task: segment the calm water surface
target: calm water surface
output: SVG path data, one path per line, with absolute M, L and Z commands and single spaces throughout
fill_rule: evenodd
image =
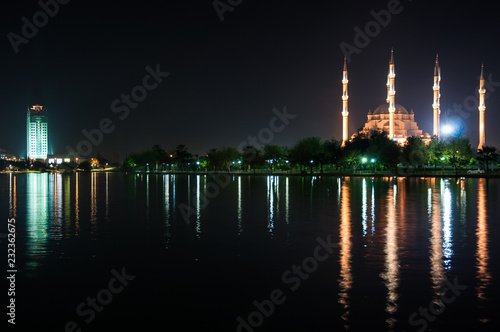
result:
M 17 220 L 17 327 L 34 327 L 40 330 L 63 331 L 68 323 L 77 325 L 83 331 L 135 330 L 196 331 L 379 331 L 449 331 L 464 327 L 487 331 L 497 329 L 499 312 L 500 234 L 500 179 L 369 178 L 234 176 L 214 178 L 202 175 L 128 175 L 112 173 L 88 174 L 0 174 L 1 214 L 5 232 L 8 217 Z M 115 278 L 122 273 L 130 277 L 121 284 Z M 97 299 L 94 308 L 87 301 Z

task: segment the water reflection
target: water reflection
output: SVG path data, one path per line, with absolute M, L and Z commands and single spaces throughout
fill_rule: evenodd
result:
M 146 174 L 145 177 L 146 175 L 146 220 L 149 220 L 150 216 L 150 192 L 149 184 L 150 178 L 150 174 Z M 141 179 L 142 181 L 142 178 Z
M 345 178 L 341 186 L 340 207 L 340 251 L 339 255 L 340 267 L 340 273 L 339 286 L 340 290 L 339 295 L 339 302 L 343 308 L 342 318 L 345 322 L 345 327 L 348 327 L 350 309 L 349 292 L 352 286 L 352 275 L 351 266 L 352 262 L 351 251 L 352 244 L 351 239 L 352 236 L 351 231 L 351 210 L 349 192 L 349 178 Z
M 368 227 L 367 223 L 368 215 L 367 210 L 368 212 L 367 201 L 367 184 L 366 186 L 367 179 L 363 177 L 362 184 L 362 208 L 361 212 L 362 218 L 363 236 L 364 238 L 367 234 L 367 227 Z
M 9 217 L 12 218 L 16 218 L 17 214 L 17 187 L 16 182 L 17 176 L 12 173 L 9 173 Z
M 109 222 L 109 173 L 105 173 L 105 218 L 106 222 Z
M 90 199 L 91 203 L 90 214 L 91 234 L 94 238 L 96 234 L 97 224 L 97 214 L 98 210 L 97 199 L 98 198 L 97 193 L 97 173 L 91 173 L 91 188 Z
M 237 207 L 237 213 L 238 225 L 238 229 L 237 236 L 240 236 L 242 232 L 242 188 L 241 184 L 242 178 L 241 176 L 238 176 L 238 187 L 237 192 L 238 190 Z
M 164 200 L 163 204 L 164 208 L 164 212 L 165 218 L 164 217 L 165 229 L 164 235 L 165 237 L 165 247 L 167 250 L 170 246 L 171 234 L 171 213 L 170 190 L 170 184 L 173 178 L 169 175 L 165 175 L 164 178 Z
M 481 304 L 488 299 L 486 290 L 491 281 L 491 274 L 488 267 L 490 256 L 488 246 L 489 238 L 488 240 L 487 207 L 487 200 L 486 179 L 479 179 L 478 187 L 477 213 L 477 226 L 476 230 L 477 246 L 475 257 L 476 257 L 476 274 L 478 283 L 476 289 L 478 300 Z M 487 322 L 489 320 L 483 318 L 483 322 Z
M 398 192 L 397 183 L 393 183 L 388 192 L 386 200 L 387 210 L 387 214 L 385 234 L 385 245 L 384 249 L 385 257 L 385 269 L 381 276 L 387 289 L 386 304 L 385 311 L 389 314 L 389 318 L 386 321 L 388 325 L 389 329 L 393 329 L 396 322 L 395 315 L 398 309 L 398 301 L 399 295 L 397 291 L 399 284 L 399 271 L 398 248 L 398 222 L 396 213 L 397 195 Z M 405 222 L 402 218 L 399 222 Z
M 277 194 L 278 182 L 278 176 L 267 176 L 267 191 L 268 213 L 268 223 L 267 227 L 270 234 L 273 235 L 274 226 L 275 210 L 275 196 L 278 200 L 278 207 L 279 205 L 279 195 Z M 278 212 L 279 214 L 279 209 Z
M 440 200 L 440 192 L 436 187 L 435 179 L 433 179 L 432 187 L 428 189 L 428 219 L 431 224 L 430 255 L 430 269 L 432 285 L 435 300 L 439 299 L 443 293 L 443 283 L 446 277 L 445 274 L 445 270 L 443 262 L 443 233 Z
M 64 187 L 64 205 L 63 210 L 64 216 L 63 221 L 64 219 L 64 238 L 70 238 L 71 236 L 72 221 L 71 220 L 71 182 L 69 177 L 65 176 L 64 179 L 63 183 Z
M 26 245 L 27 247 L 27 252 L 31 257 L 30 263 L 29 261 L 27 265 L 34 268 L 38 266 L 38 261 L 40 257 L 45 255 L 47 249 L 48 233 L 48 228 L 47 221 L 49 217 L 49 200 L 50 200 L 48 184 L 49 180 L 49 174 L 38 174 L 30 173 L 26 175 L 27 177 L 27 186 L 26 211 L 27 233 Z
M 451 258 L 453 254 L 452 239 L 451 223 L 452 219 L 452 197 L 449 180 L 441 179 L 441 202 L 443 210 L 443 248 L 444 262 L 446 270 L 450 270 L 452 261 Z
M 79 192 L 80 191 L 79 182 L 80 174 L 76 172 L 75 177 L 75 236 L 79 236 L 80 232 L 80 211 Z
M 288 225 L 289 223 L 289 179 L 290 178 L 286 177 L 285 181 L 285 220 Z
M 51 238 L 53 238 L 57 240 L 61 239 L 62 233 L 62 175 L 59 173 L 49 175 L 49 193 L 51 194 L 53 203 L 51 210 L 53 230 L 50 233 Z
M 201 180 L 201 176 L 197 174 L 196 179 L 196 228 L 196 232 L 198 239 L 201 235 L 201 203 L 200 190 L 201 186 L 200 182 Z M 190 196 L 190 195 L 191 194 L 187 195 Z M 189 190 L 189 185 L 188 188 Z
M 475 280 L 475 302 L 469 303 L 461 296 L 457 303 L 472 312 L 485 323 L 492 319 L 486 314 L 496 296 L 492 289 L 495 267 L 494 248 L 490 240 L 498 235 L 499 229 L 493 221 L 496 210 L 486 207 L 498 201 L 497 191 L 483 179 L 448 179 L 362 178 L 254 177 L 234 176 L 227 186 L 219 188 L 223 203 L 228 205 L 224 212 L 229 225 L 207 217 L 218 216 L 214 211 L 224 206 L 206 197 L 215 191 L 205 175 L 193 175 L 191 179 L 178 175 L 124 177 L 105 173 L 67 175 L 55 174 L 6 174 L 4 178 L 5 210 L 11 216 L 26 220 L 26 248 L 28 267 L 35 268 L 52 260 L 57 262 L 61 255 L 54 252 L 85 239 L 104 241 L 101 228 L 109 223 L 111 237 L 124 229 L 140 229 L 137 241 L 145 241 L 158 236 L 167 249 L 176 246 L 199 251 L 190 241 L 203 235 L 229 251 L 235 249 L 232 244 L 246 240 L 226 241 L 227 236 L 238 237 L 254 225 L 243 223 L 243 217 L 258 225 L 261 234 L 249 233 L 258 240 L 272 236 L 277 252 L 286 245 L 301 241 L 314 232 L 339 232 L 339 268 L 332 280 L 338 283 L 338 301 L 334 319 L 341 320 L 346 327 L 352 328 L 354 317 L 367 308 L 380 305 L 380 323 L 391 331 L 408 320 L 408 305 L 413 310 L 428 303 L 429 298 L 423 303 L 412 303 L 413 285 L 419 285 L 423 294 L 431 293 L 437 309 L 450 269 L 472 288 Z M 182 218 L 176 225 L 176 216 L 180 216 L 178 206 L 184 199 L 192 209 L 191 221 L 197 225 L 185 229 Z M 383 288 L 380 296 L 373 295 L 365 302 L 360 294 L 372 292 L 377 286 Z M 210 232 L 210 222 L 228 228 L 232 232 Z M 369 285 L 359 281 L 366 281 L 363 268 L 374 277 Z M 291 246 L 286 246 L 297 258 L 305 255 Z M 165 233 L 153 234 L 155 221 Z M 151 213 L 151 220 L 146 226 L 143 222 L 145 213 Z M 252 194 L 262 193 L 258 199 L 248 199 Z M 334 196 L 338 189 L 338 213 Z M 124 201 L 133 203 L 126 206 L 115 203 Z M 318 269 L 318 280 L 325 269 Z M 123 182 L 125 190 L 116 190 Z M 76 237 L 83 237 L 76 242 L 70 241 Z M 110 218 L 120 222 L 107 223 Z M 489 184 L 498 186 L 496 179 Z M 288 237 L 288 231 L 292 233 L 292 241 Z M 474 256 L 474 269 L 470 264 Z M 455 310 L 453 305 L 445 310 Z M 186 198 L 186 182 L 189 194 Z M 82 251 L 90 250 L 82 245 Z M 409 273 L 418 270 L 424 273 Z

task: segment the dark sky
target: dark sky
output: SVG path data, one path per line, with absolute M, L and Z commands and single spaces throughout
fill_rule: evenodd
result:
M 342 41 L 355 46 L 355 26 L 364 30 L 367 23 L 374 20 L 370 12 L 386 9 L 390 1 L 243 1 L 220 20 L 212 1 L 72 1 L 59 7 L 59 11 L 25 44 L 20 44 L 17 55 L 8 38 L 9 31 L 22 36 L 23 16 L 33 23 L 33 16 L 42 9 L 36 0 L 23 0 L 3 9 L 0 22 L 2 34 L 0 72 L 2 124 L 0 147 L 19 156 L 24 156 L 26 143 L 25 126 L 27 105 L 41 104 L 47 107 L 49 116 L 49 144 L 53 153 L 65 153 L 67 144 L 74 148 L 85 138 L 81 131 L 97 128 L 102 119 L 109 118 L 115 127 L 113 133 L 103 134 L 102 143 L 92 147 L 93 152 L 126 154 L 143 150 L 157 143 L 168 149 L 185 143 L 193 153 L 203 154 L 212 147 L 237 146 L 249 136 L 256 136 L 270 125 L 274 108 L 281 111 L 286 104 L 288 113 L 297 115 L 283 130 L 274 134 L 272 144 L 292 146 L 298 139 L 310 136 L 341 139 L 341 86 L 343 54 L 339 45 Z M 367 110 L 386 102 L 386 79 L 390 49 L 394 47 L 396 70 L 396 101 L 409 109 L 413 108 L 419 127 L 425 132 L 432 132 L 432 86 L 435 55 L 439 53 L 442 75 L 441 103 L 442 115 L 462 124 L 464 134 L 477 146 L 478 138 L 478 110 L 470 112 L 463 102 L 475 99 L 481 62 L 495 91 L 490 90 L 486 102 L 486 143 L 500 147 L 500 131 L 495 128 L 500 119 L 500 52 L 499 43 L 500 21 L 493 2 L 454 2 L 405 0 L 400 3 L 401 13 L 391 15 L 390 23 L 380 29 L 349 63 L 350 126 L 351 134 L 365 123 Z M 143 83 L 147 65 L 154 69 L 159 64 L 160 71 L 171 73 L 122 120 L 111 109 L 112 102 Z M 462 104 L 463 112 L 451 111 Z

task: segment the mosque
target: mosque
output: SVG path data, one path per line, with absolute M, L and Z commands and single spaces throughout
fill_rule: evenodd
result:
M 391 48 L 391 54 L 389 64 L 389 70 L 387 78 L 387 103 L 379 106 L 374 111 L 368 110 L 367 121 L 361 131 L 366 134 L 376 130 L 382 130 L 388 133 L 388 137 L 396 141 L 402 146 L 407 138 L 412 136 L 419 137 L 426 143 L 430 142 L 433 136 L 440 137 L 441 126 L 440 125 L 440 90 L 441 72 L 437 54 L 434 69 L 433 100 L 432 108 L 433 110 L 433 128 L 432 135 L 423 132 L 418 126 L 415 120 L 413 108 L 409 111 L 403 106 L 397 103 L 395 98 L 396 94 L 395 87 L 395 67 L 393 50 Z M 349 140 L 348 123 L 348 94 L 347 92 L 348 80 L 346 60 L 344 57 L 343 78 L 342 77 L 343 92 L 342 98 L 343 104 L 342 112 L 343 122 L 343 131 L 342 146 Z M 481 70 L 479 94 L 479 143 L 478 150 L 485 144 L 484 121 L 484 115 L 485 107 L 484 103 L 485 91 L 485 81 L 483 75 L 483 66 Z M 351 139 L 358 134 L 351 135 Z

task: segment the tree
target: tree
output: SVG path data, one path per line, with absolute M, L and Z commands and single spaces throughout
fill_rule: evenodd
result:
M 339 157 L 341 166 L 347 168 L 352 167 L 353 173 L 359 163 L 362 155 L 366 154 L 370 146 L 370 141 L 367 137 L 365 133 L 361 131 L 362 127 L 356 136 L 350 141 L 346 142 L 345 146 L 341 149 L 340 158 Z M 378 159 L 378 154 L 372 156 Z M 377 151 L 373 151 L 374 154 Z
M 155 169 L 158 169 L 158 165 L 167 161 L 167 156 L 166 152 L 160 145 L 156 144 L 157 145 L 153 145 L 152 149 L 152 153 L 154 160 L 155 165 Z
M 395 141 L 391 141 L 391 142 L 383 146 L 381 154 L 380 161 L 389 168 L 393 166 L 396 175 L 398 172 L 398 164 L 400 160 L 401 152 L 401 148 Z
M 342 142 L 334 139 L 330 140 L 326 140 L 323 144 L 328 157 L 328 163 L 331 164 L 336 164 L 340 161 L 342 150 L 341 148 Z
M 283 148 L 277 145 L 265 145 L 263 149 L 263 156 L 265 160 L 270 162 L 271 164 L 271 173 L 274 169 L 274 165 L 280 161 L 284 156 L 284 152 Z
M 397 165 L 400 161 L 402 159 L 401 154 L 401 148 L 396 141 L 390 139 L 387 132 L 378 130 L 380 131 L 372 131 L 368 143 L 368 147 L 366 150 L 366 154 L 373 158 L 374 156 L 377 162 L 389 168 L 393 167 L 397 174 Z
M 427 152 L 426 154 L 427 158 L 426 163 L 428 163 L 435 166 L 435 167 L 439 164 L 443 164 L 441 159 L 444 155 L 444 143 L 438 139 L 438 138 L 435 134 L 432 139 L 426 147 Z
M 248 145 L 243 148 L 242 155 L 242 161 L 243 165 L 247 167 L 249 172 L 253 167 L 253 169 L 257 166 L 261 165 L 264 163 L 264 159 L 262 155 L 260 150 L 255 148 L 254 146 Z
M 84 161 L 80 163 L 78 167 L 79 168 L 83 170 L 85 171 L 83 172 L 90 172 L 92 168 L 91 163 L 88 161 Z
M 419 165 L 424 165 L 428 159 L 428 150 L 424 142 L 421 138 L 412 136 L 413 137 L 408 137 L 402 150 L 402 157 L 401 159 L 403 164 L 407 166 L 407 172 L 410 165 L 415 167 Z
M 499 155 L 498 151 L 495 147 L 491 146 L 484 145 L 482 148 L 477 151 L 478 155 L 477 159 L 482 163 L 484 163 L 486 167 L 486 172 L 490 171 L 489 170 L 489 162 L 493 162 L 497 161 L 500 155 Z
M 318 159 L 323 149 L 320 137 L 310 137 L 299 140 L 291 150 L 290 149 L 289 155 L 290 161 L 295 164 L 305 167 L 309 164 L 312 174 L 312 168 L 315 161 L 319 162 Z
M 226 168 L 230 174 L 231 171 L 231 166 L 240 158 L 240 154 L 238 150 L 236 148 L 232 147 L 223 147 L 220 152 L 222 166 Z
M 444 152 L 443 154 L 447 161 L 453 166 L 455 171 L 455 175 L 458 176 L 458 169 L 463 165 L 467 164 L 473 156 L 472 149 L 470 142 L 468 138 L 459 138 L 453 137 L 448 140 L 444 142 Z
M 349 149 L 344 151 L 344 153 L 342 157 L 342 165 L 348 167 L 352 167 L 354 173 L 355 169 L 359 163 L 361 158 L 361 152 L 355 149 Z
M 189 151 L 188 153 L 188 148 L 183 144 L 179 144 L 181 145 L 177 145 L 175 152 L 175 161 L 180 165 L 181 165 L 182 170 L 187 164 L 189 164 L 194 161 L 193 156 Z
M 208 166 L 214 170 L 214 171 L 222 167 L 222 156 L 221 152 L 217 149 L 215 148 L 211 148 L 207 153 L 207 158 Z
M 125 170 L 125 171 L 129 171 L 133 169 L 135 166 L 135 162 L 133 158 L 132 157 L 128 157 L 124 162 L 123 167 Z

